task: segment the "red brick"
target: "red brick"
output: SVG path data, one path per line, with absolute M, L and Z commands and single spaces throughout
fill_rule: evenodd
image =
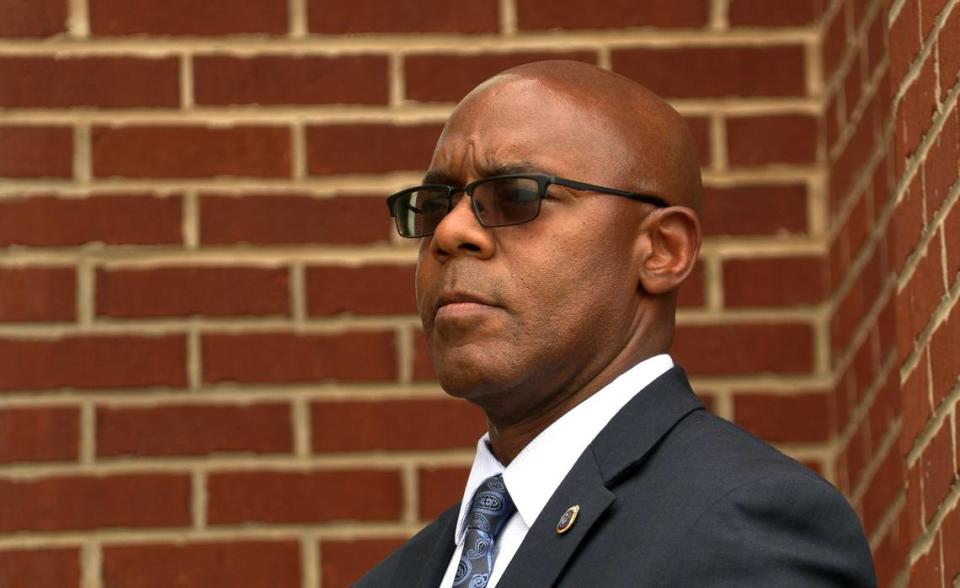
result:
M 186 385 L 186 340 L 182 335 L 147 336 L 68 336 L 60 338 L 32 338 L 0 339 L 0 389 L 52 389 L 69 387 L 82 389 L 161 386 L 182 387 Z
M 906 358 L 913 349 L 914 343 L 931 318 L 934 311 L 937 307 L 944 292 L 943 275 L 939 234 L 934 236 L 930 241 L 924 254 L 917 264 L 912 275 L 907 283 L 900 291 L 897 296 L 898 311 L 897 316 L 897 331 L 901 358 Z
M 716 374 L 755 374 L 759 372 L 768 372 L 781 374 L 794 373 L 809 373 L 813 368 L 813 333 L 810 325 L 791 323 L 767 323 L 763 324 L 685 325 L 678 329 L 673 351 L 681 364 L 690 372 L 697 375 Z
M 874 362 L 872 342 L 869 337 L 866 337 L 856 346 L 851 364 L 856 382 L 855 393 L 855 399 L 858 406 L 865 400 L 874 383 L 878 367 Z
M 876 86 L 875 91 L 866 107 L 864 116 L 873 119 L 873 126 L 877 135 L 883 135 L 893 112 L 893 101 L 891 92 L 889 68 L 877 68 L 882 74 Z M 882 169 L 886 173 L 882 158 L 878 163 L 877 169 Z M 885 145 L 883 150 L 885 155 L 891 150 Z M 876 75 L 876 72 L 868 72 L 868 75 Z
M 802 234 L 807 232 L 807 190 L 803 184 L 771 185 L 745 185 L 725 187 L 707 187 L 704 192 L 704 203 L 702 219 L 704 236 L 731 235 L 735 236 L 771 234 Z
M 895 421 L 902 415 L 901 394 L 898 377 L 892 377 L 889 373 L 884 377 L 878 378 L 880 385 L 880 390 L 876 398 L 870 407 L 868 416 L 871 434 L 872 451 L 877 452 L 883 439 L 893 426 Z
M 190 521 L 190 483 L 188 475 L 174 474 L 151 474 L 141 473 L 92 477 L 76 476 L 36 479 L 0 480 L 0 532 L 80 530 L 113 527 L 175 527 L 188 525 Z
M 944 568 L 945 577 L 949 580 L 955 580 L 960 573 L 960 509 L 955 506 L 946 516 L 941 527 L 941 531 L 944 544 L 943 543 L 945 570 Z
M 845 450 L 843 455 L 847 470 L 847 478 L 850 488 L 856 488 L 861 482 L 861 477 L 868 459 L 867 452 L 868 443 L 866 442 L 864 430 L 862 426 L 857 428 L 851 437 Z
M 452 0 L 437 0 L 427 3 L 400 3 L 390 0 L 365 0 L 347 3 L 336 0 L 307 0 L 309 30 L 314 33 L 333 34 L 384 32 L 410 33 L 415 32 L 444 32 L 475 33 L 496 32 L 499 28 L 499 16 L 497 0 L 480 0 L 476 2 L 465 3 Z
M 289 315 L 288 271 L 284 268 L 232 267 L 195 267 L 180 266 L 148 269 L 102 269 L 97 272 L 96 297 L 96 315 L 117 318 L 202 315 L 217 316 L 270 315 Z
M 933 216 L 939 210 L 949 194 L 951 188 L 957 181 L 960 176 L 960 128 L 958 111 L 955 107 L 945 122 L 941 131 L 932 145 L 923 163 L 923 172 L 929 213 Z
M 496 74 L 513 67 L 526 63 L 545 60 L 571 60 L 597 64 L 597 56 L 595 52 L 578 51 L 580 52 L 531 52 L 490 54 L 416 54 L 406 57 L 404 61 L 406 98 L 420 102 L 457 102 L 480 83 Z
M 930 381 L 927 374 L 928 351 L 923 351 L 917 364 L 904 381 L 901 391 L 901 404 L 903 411 L 903 427 L 901 436 L 902 448 L 902 453 L 907 454 L 912 448 L 915 441 L 931 416 L 933 410 L 930 399 L 929 392 Z
M 292 451 L 292 430 L 290 406 L 284 403 L 263 403 L 251 405 L 206 405 L 186 404 L 169 406 L 99 407 L 96 414 L 97 430 L 96 448 L 98 456 L 138 455 L 143 456 L 193 455 L 224 452 L 271 453 L 288 453 Z
M 895 308 L 894 304 L 895 296 L 890 295 L 877 320 L 878 337 L 880 344 L 880 357 L 886 357 L 890 351 L 896 348 L 896 338 L 895 331 L 896 325 Z
M 73 173 L 73 130 L 68 127 L 42 126 L 16 126 L 0 125 L 0 177 L 28 178 L 33 177 L 70 178 Z
M 415 268 L 411 266 L 387 265 L 368 265 L 360 267 L 328 266 L 308 267 L 306 271 L 307 309 L 310 316 L 327 316 L 341 313 L 364 314 L 416 314 L 417 308 L 414 285 L 415 279 Z
M 830 152 L 840 135 L 840 122 L 839 117 L 840 101 L 842 97 L 838 92 L 827 99 L 827 105 L 824 117 L 824 133 L 825 145 L 828 153 Z
M 76 274 L 74 269 L 59 267 L 24 267 L 0 268 L 0 321 L 55 321 L 72 320 L 75 316 L 75 308 Z
M 322 587 L 327 588 L 348 588 L 377 564 L 405 542 L 404 538 L 381 539 L 331 540 L 321 542 L 321 569 Z
M 897 113 L 897 126 L 898 154 L 903 158 L 908 157 L 914 153 L 921 141 L 922 137 L 930 126 L 936 109 L 936 88 L 935 55 L 931 53 L 922 67 L 919 74 L 908 88 L 899 105 L 899 109 Z
M 957 83 L 960 72 L 960 45 L 956 41 L 960 36 L 960 11 L 954 9 L 939 33 L 938 42 L 941 96 L 941 101 L 945 101 L 947 95 L 952 87 Z
M 179 61 L 176 57 L 153 58 L 109 57 L 61 57 L 8 56 L 0 58 L 0 106 L 11 108 L 59 108 L 79 106 L 102 107 L 176 107 L 180 105 L 179 73 Z
M 245 588 L 272 588 L 278 586 L 301 586 L 299 545 L 296 541 L 232 541 L 228 542 L 197 542 L 170 544 L 157 544 L 107 545 L 103 547 L 103 588 L 232 588 L 241 586 Z
M 830 434 L 829 413 L 829 395 L 822 393 L 775 394 L 755 392 L 734 394 L 734 410 L 735 422 L 767 441 L 776 442 L 818 442 L 827 440 Z
M 200 242 L 209 245 L 247 243 L 262 245 L 306 244 L 366 244 L 387 241 L 395 229 L 387 214 L 383 198 L 338 196 L 333 198 L 314 198 L 307 195 L 285 194 L 253 194 L 236 196 L 203 195 L 200 199 Z
M 960 206 L 955 203 L 943 221 L 943 230 L 946 241 L 946 254 L 947 258 L 946 265 L 948 283 L 953 285 L 960 271 Z
M 817 14 L 814 0 L 796 0 L 789 2 L 772 3 L 767 0 L 731 0 L 728 10 L 728 18 L 731 25 L 736 26 L 759 26 L 766 27 L 807 26 L 812 24 Z
M 683 27 L 703 27 L 708 23 L 710 9 L 709 0 L 647 0 L 639 3 L 629 0 L 610 0 L 601 4 L 591 4 L 568 0 L 517 0 L 517 27 L 522 30 L 561 29 L 593 29 L 635 27 L 656 27 L 660 28 Z
M 91 34 L 99 36 L 134 35 L 140 34 L 185 36 L 226 35 L 252 33 L 283 34 L 287 32 L 287 5 L 269 0 L 251 0 L 241 3 L 230 0 L 207 0 L 200 2 L 189 0 L 89 0 L 89 17 Z
M 878 11 L 872 20 L 867 33 L 867 44 L 868 50 L 867 54 L 868 60 L 867 72 L 868 78 L 872 77 L 878 66 L 881 62 L 888 52 L 887 46 L 888 34 L 885 15 L 882 11 Z
M 908 186 L 901 199 L 896 204 L 893 215 L 893 228 L 895 235 L 893 257 L 892 262 L 895 270 L 900 272 L 909 256 L 917 246 L 924 229 L 929 219 L 925 215 L 924 196 L 922 186 L 921 174 L 916 174 Z
M 862 498 L 863 521 L 865 532 L 868 537 L 872 536 L 883 517 L 894 503 L 905 485 L 905 474 L 902 457 L 894 446 L 887 453 L 869 484 Z
M 641 82 L 659 95 L 670 98 L 735 96 L 802 96 L 806 94 L 804 48 L 798 45 L 770 45 L 766 46 L 700 47 L 623 49 L 611 51 L 613 70 Z M 765 75 L 756 75 L 761 70 Z
M 202 341 L 204 381 L 210 383 L 229 381 L 242 382 L 313 382 L 330 380 L 355 381 L 393 380 L 397 377 L 396 351 L 393 333 L 386 332 L 362 332 L 338 334 L 300 334 L 271 332 L 267 333 L 222 334 L 205 334 Z
M 954 481 L 954 468 L 951 425 L 949 419 L 943 423 L 924 449 L 921 455 L 921 466 L 923 478 L 923 495 L 925 522 L 929 523 L 946 498 Z
M 67 0 L 0 0 L 0 14 L 5 15 L 0 21 L 0 37 L 40 37 L 52 35 L 66 31 L 68 13 Z
M 0 410 L 0 432 L 0 462 L 33 461 L 75 461 L 79 454 L 79 410 L 74 407 L 30 407 L 26 408 L 12 408 Z
M 921 16 L 921 37 L 925 39 L 929 37 L 931 32 L 934 27 L 936 18 L 939 16 L 948 0 L 922 0 L 919 4 Z
M 455 466 L 421 468 L 418 473 L 419 503 L 419 519 L 423 521 L 431 521 L 444 511 L 462 500 L 467 479 L 469 475 L 470 468 Z
M 832 78 L 838 69 L 843 57 L 846 52 L 849 40 L 847 33 L 845 10 L 837 10 L 830 21 L 823 27 L 824 33 L 822 43 L 822 65 L 826 80 Z
M 889 42 L 891 79 L 894 88 L 899 87 L 920 48 L 919 2 L 904 2 L 895 20 L 890 26 L 890 37 Z
M 917 463 L 908 470 L 908 482 L 906 490 L 906 505 L 904 518 L 907 540 L 911 545 L 920 537 L 923 531 L 922 504 L 921 471 L 919 463 Z
M 413 379 L 417 381 L 436 380 L 436 376 L 428 350 L 425 335 L 422 330 L 416 329 L 414 333 Z
M 272 178 L 289 176 L 291 172 L 290 129 L 282 127 L 249 125 L 224 128 L 193 126 L 146 126 L 94 127 L 92 134 L 92 146 L 93 174 L 99 178 L 117 176 L 135 178 L 202 178 L 212 176 L 230 176 Z
M 902 508 L 899 514 L 883 536 L 874 551 L 874 561 L 876 569 L 877 586 L 893 586 L 895 578 L 900 572 L 909 554 L 909 546 L 906 538 L 905 521 L 907 510 Z
M 108 245 L 133 245 L 178 244 L 182 241 L 181 216 L 182 203 L 180 197 L 156 197 L 144 194 L 115 194 L 107 196 L 94 196 L 82 198 L 59 198 L 51 196 L 41 196 L 0 200 L 0 245 L 67 246 L 96 242 Z
M 815 304 L 821 301 L 824 295 L 824 259 L 817 257 L 788 257 L 780 258 L 731 259 L 724 262 L 723 271 L 724 304 L 731 307 L 744 306 L 782 306 L 802 304 Z
M 909 588 L 935 588 L 943 586 L 941 559 L 940 556 L 941 546 L 941 542 L 939 534 L 935 534 L 933 542 L 928 551 L 924 554 L 911 565 L 909 573 Z
M 831 168 L 830 182 L 831 210 L 836 211 L 839 207 L 839 203 L 847 198 L 858 176 L 863 174 L 870 158 L 877 151 L 877 139 L 869 117 L 865 116 L 860 118 L 855 127 L 854 133 L 844 146 Z
M 424 170 L 428 165 L 441 130 L 439 125 L 427 124 L 398 126 L 379 123 L 313 126 L 307 128 L 307 149 L 309 174 L 318 175 L 345 174 L 373 174 L 400 171 Z
M 706 283 L 705 271 L 702 263 L 698 262 L 694 267 L 690 274 L 679 290 L 678 295 L 678 304 L 682 307 L 703 307 L 706 303 Z
M 844 95 L 848 116 L 852 116 L 852 114 L 857 108 L 863 95 L 862 92 L 865 82 L 862 62 L 866 59 L 866 55 L 863 51 L 856 53 L 849 66 L 843 80 L 844 90 Z
M 711 122 L 709 118 L 705 117 L 688 116 L 684 118 L 693 138 L 701 166 L 706 167 L 712 165 L 712 153 Z
M 866 313 L 868 301 L 865 300 L 863 282 L 856 279 L 842 298 L 830 317 L 830 335 L 832 348 L 839 350 L 845 350 L 852 338 L 859 322 Z
M 864 247 L 871 232 L 877 229 L 868 217 L 867 204 L 867 199 L 865 195 L 860 197 L 850 212 L 849 216 L 843 227 L 844 236 L 848 239 L 849 249 L 851 257 L 856 257 Z
M 195 98 L 196 104 L 229 105 L 237 104 L 282 105 L 300 105 L 350 103 L 355 104 L 386 104 L 388 100 L 388 61 L 386 56 L 366 55 L 316 56 L 277 56 L 271 55 L 251 57 L 213 55 L 194 58 Z
M 394 470 L 325 470 L 312 472 L 249 471 L 213 473 L 208 477 L 208 519 L 212 524 L 259 523 L 300 523 L 339 520 L 398 520 L 402 511 L 402 490 L 399 472 Z
M 77 548 L 45 548 L 41 549 L 28 549 L 0 550 L 0 586 L 18 587 L 37 586 L 76 587 L 80 586 L 80 554 Z
M 473 447 L 487 428 L 487 422 L 483 412 L 473 405 L 456 399 L 407 399 L 403 400 L 363 401 L 331 401 L 315 402 L 311 407 L 313 431 L 313 451 L 320 452 L 360 451 L 375 450 L 411 450 L 444 449 L 452 447 Z
M 778 115 L 747 117 L 733 117 L 727 119 L 727 157 L 731 166 L 737 167 L 762 165 L 815 163 L 817 156 L 817 121 L 814 117 L 801 114 L 780 114 Z
M 960 307 L 954 307 L 948 319 L 939 325 L 932 337 L 929 347 L 931 363 L 933 398 L 936 407 L 954 387 L 960 374 L 960 364 L 957 360 L 960 355 Z

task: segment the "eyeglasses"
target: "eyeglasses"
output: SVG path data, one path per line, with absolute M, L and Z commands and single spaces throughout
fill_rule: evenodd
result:
M 542 201 L 550 185 L 559 185 L 582 191 L 589 191 L 620 196 L 662 207 L 670 206 L 665 200 L 656 196 L 630 192 L 542 174 L 510 174 L 489 177 L 472 182 L 461 188 L 443 184 L 427 184 L 407 189 L 387 197 L 387 204 L 401 237 L 416 238 L 432 235 L 443 219 L 454 207 L 457 194 L 464 193 L 471 197 L 473 211 L 480 225 L 488 228 L 515 225 L 531 221 L 538 216 Z

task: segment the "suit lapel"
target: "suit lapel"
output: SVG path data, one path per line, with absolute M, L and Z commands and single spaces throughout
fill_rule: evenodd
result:
M 614 494 L 607 490 L 592 454 L 588 449 L 580 457 L 571 471 L 558 488 L 532 526 L 498 584 L 502 588 L 520 587 L 531 588 L 551 586 L 581 542 L 614 500 Z M 577 504 L 580 509 L 575 521 L 565 533 L 559 534 L 556 529 L 559 520 L 566 510 Z
M 438 588 L 455 549 L 454 532 L 459 511 L 459 503 L 440 515 L 436 521 L 431 525 L 435 527 L 433 532 L 404 551 L 403 556 L 396 569 L 403 577 L 393 577 L 389 586 L 405 586 L 423 588 Z M 413 570 L 418 571 L 411 576 Z
M 502 588 L 552 586 L 591 529 L 616 499 L 615 488 L 617 481 L 641 463 L 644 457 L 677 422 L 692 411 L 704 408 L 693 392 L 682 369 L 674 367 L 655 380 L 620 410 L 579 458 L 539 515 L 506 570 L 498 586 Z M 563 534 L 557 534 L 556 527 L 562 514 L 573 505 L 580 505 L 577 521 Z

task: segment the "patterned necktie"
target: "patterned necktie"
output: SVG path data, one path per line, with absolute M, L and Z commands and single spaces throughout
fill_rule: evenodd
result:
M 467 530 L 461 556 L 453 583 L 455 587 L 474 588 L 486 588 L 493 566 L 493 552 L 494 540 L 504 524 L 516 510 L 503 481 L 502 475 L 497 475 L 486 479 L 475 493 L 468 514 Z

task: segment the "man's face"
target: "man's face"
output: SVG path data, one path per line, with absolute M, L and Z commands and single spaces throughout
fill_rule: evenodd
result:
M 580 388 L 613 359 L 610 350 L 621 350 L 639 320 L 638 270 L 635 266 L 637 225 L 645 205 L 618 197 L 551 186 L 537 218 L 527 224 L 489 229 L 479 226 L 465 195 L 430 237 L 422 238 L 416 277 L 418 305 L 429 347 L 441 384 L 450 394 L 477 402 L 489 412 L 521 416 L 563 400 L 564 395 Z M 465 101 L 452 116 L 439 143 L 428 173 L 430 181 L 462 186 L 476 179 L 511 172 L 536 172 L 625 189 L 638 188 L 629 178 L 625 144 L 611 125 L 578 104 L 532 80 L 515 80 L 495 85 Z

